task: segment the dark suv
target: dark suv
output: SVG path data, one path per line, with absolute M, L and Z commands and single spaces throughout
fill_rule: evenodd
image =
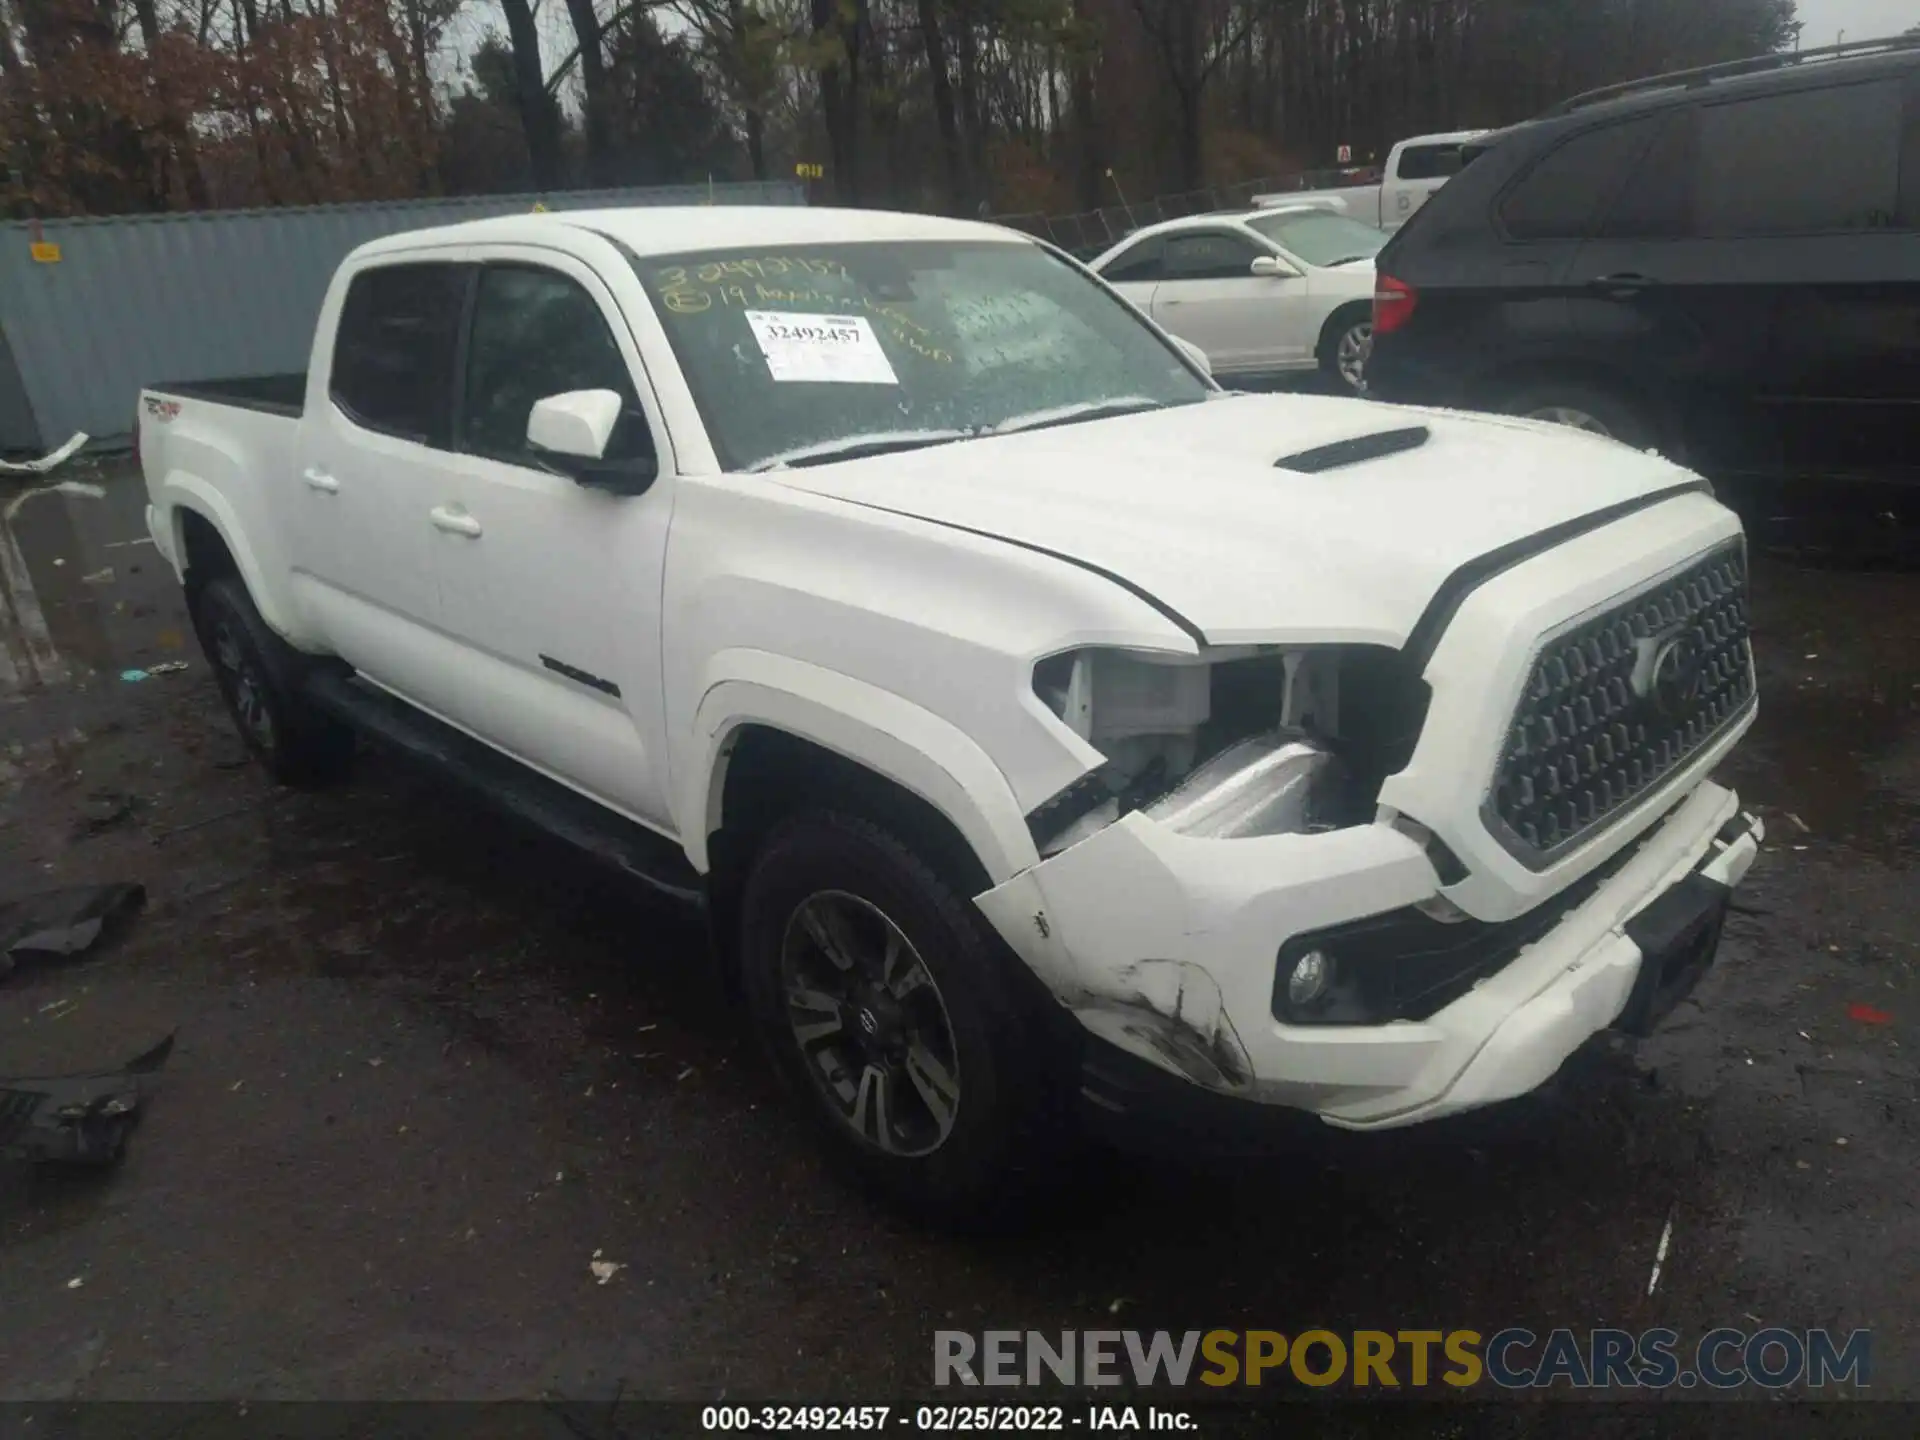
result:
M 1661 449 L 1712 475 L 1825 476 L 1920 482 L 1920 38 L 1717 66 L 1600 91 L 1470 147 L 1466 165 L 1381 252 L 1369 386 L 1379 398 L 1497 411 L 1559 421 Z

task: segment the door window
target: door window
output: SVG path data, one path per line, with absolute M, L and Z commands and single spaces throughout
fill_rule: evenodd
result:
M 450 445 L 454 359 L 468 273 L 465 267 L 449 264 L 403 264 L 363 270 L 351 281 L 338 324 L 329 383 L 332 400 L 351 420 L 362 427 L 441 448 Z
M 1548 153 L 1530 169 L 1499 205 L 1500 222 L 1510 238 L 1521 241 L 1584 240 L 1605 212 L 1608 203 L 1640 157 L 1664 117 L 1652 116 L 1583 132 Z
M 1100 273 L 1109 284 L 1148 283 L 1156 282 L 1164 278 L 1161 241 L 1157 237 L 1142 241 L 1115 257 Z
M 1607 239 L 1672 239 L 1687 236 L 1691 222 L 1698 147 L 1698 111 L 1687 109 L 1672 113 L 1630 180 L 1619 193 L 1601 229 Z
M 1695 169 L 1695 234 L 1712 237 L 1749 237 L 1887 229 L 1897 225 L 1903 104 L 1901 81 L 1892 79 L 1776 95 L 1705 107 L 1701 112 L 1698 157 Z
M 1249 277 L 1251 262 L 1263 253 L 1252 241 L 1223 231 L 1180 234 L 1168 237 L 1166 243 L 1166 279 L 1173 280 L 1243 279 Z
M 597 303 L 579 283 L 557 272 L 531 267 L 491 264 L 482 270 L 475 302 L 462 409 L 462 449 L 509 462 L 536 465 L 525 440 L 529 413 L 539 399 L 568 392 L 599 389 L 615 391 L 623 400 L 622 418 L 608 444 L 605 460 L 616 461 L 650 457 L 654 452 L 646 418 L 639 404 L 629 369 Z

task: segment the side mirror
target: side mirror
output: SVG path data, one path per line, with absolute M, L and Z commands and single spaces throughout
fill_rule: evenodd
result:
M 601 460 L 624 407 L 618 392 L 603 389 L 568 392 L 545 397 L 536 402 L 528 416 L 526 438 L 529 448 L 549 456 L 588 460 Z
M 1211 377 L 1212 373 L 1210 360 L 1206 352 L 1192 342 L 1177 336 L 1171 336 L 1174 343 L 1203 373 Z
M 621 396 L 613 390 L 597 389 L 561 393 L 539 399 L 529 413 L 526 436 L 529 451 L 555 473 L 567 476 L 583 487 L 625 497 L 644 493 L 658 476 L 658 461 L 651 456 L 609 461 L 603 457 L 626 408 Z
M 1249 265 L 1250 273 L 1256 277 L 1279 278 L 1292 277 L 1298 273 L 1277 256 L 1263 255 L 1254 258 Z

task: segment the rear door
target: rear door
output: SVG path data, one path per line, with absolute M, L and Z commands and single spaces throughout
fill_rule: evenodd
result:
M 316 358 L 285 504 L 294 588 L 336 652 L 360 671 L 412 698 L 426 700 L 416 688 L 432 672 L 440 603 L 429 515 L 437 490 L 436 476 L 451 454 L 454 359 L 470 270 L 449 258 L 369 265 L 350 277 L 327 356 Z
M 1152 315 L 1165 329 L 1203 348 L 1217 371 L 1257 372 L 1312 364 L 1314 337 L 1306 336 L 1305 310 L 1310 302 L 1308 280 L 1272 249 L 1245 232 L 1222 227 L 1170 233 L 1165 242 L 1165 276 L 1155 292 Z M 1257 276 L 1251 273 L 1252 262 L 1263 255 L 1281 261 L 1291 274 Z
M 1461 199 L 1396 237 L 1378 263 L 1420 290 L 1418 307 L 1406 331 L 1379 339 L 1387 394 L 1402 399 L 1394 367 L 1410 358 L 1416 363 L 1401 375 L 1419 385 L 1407 398 L 1442 398 L 1498 407 L 1553 366 L 1594 364 L 1597 339 L 1580 328 L 1580 307 L 1592 298 L 1576 276 L 1574 262 L 1658 126 L 1658 120 L 1643 119 L 1563 132 L 1502 179 L 1483 170 Z M 1403 251 L 1413 263 L 1402 273 L 1393 269 Z M 1481 230 L 1483 213 L 1493 234 Z
M 1507 243 L 1503 256 L 1503 280 L 1510 292 L 1586 296 L 1598 293 L 1591 284 L 1590 240 L 1665 122 L 1663 114 L 1618 121 L 1575 132 L 1539 157 L 1501 194 L 1495 209 L 1496 225 Z

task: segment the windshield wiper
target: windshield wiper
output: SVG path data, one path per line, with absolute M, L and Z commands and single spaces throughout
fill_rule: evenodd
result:
M 984 433 L 999 435 L 1036 430 L 1114 417 L 1165 407 L 1162 402 L 1143 397 L 1129 398 L 1052 408 L 1013 418 L 992 427 Z
M 1328 262 L 1320 268 L 1333 268 L 1362 260 L 1374 259 L 1376 256 L 1365 254 L 1359 254 Z
M 931 430 L 880 435 L 852 436 L 805 447 L 768 457 L 748 468 L 748 473 L 814 466 L 922 448 L 970 438 L 969 432 L 957 430 Z

